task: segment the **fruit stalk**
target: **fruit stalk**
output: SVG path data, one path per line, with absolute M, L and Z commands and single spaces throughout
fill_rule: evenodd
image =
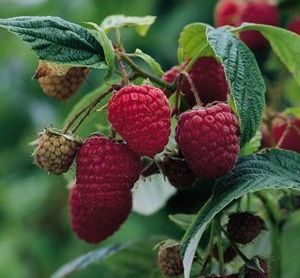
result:
M 63 127 L 62 133 L 66 133 L 73 125 L 82 114 L 84 114 L 83 116 L 77 125 L 74 127 L 73 132 L 77 130 L 77 129 L 84 120 L 89 114 L 94 107 L 105 97 L 114 90 L 114 87 L 112 85 L 111 87 L 101 94 L 94 99 L 85 106 L 78 112 L 73 115 L 72 117 L 67 123 L 64 128 Z
M 145 71 L 138 66 L 126 53 L 122 52 L 120 52 L 121 57 L 125 60 L 125 61 L 132 69 L 134 71 L 141 77 L 148 78 L 160 86 L 165 88 L 172 92 L 174 92 L 176 88 L 174 88 L 174 86 L 166 82 L 165 82 L 160 78 L 159 77 Z

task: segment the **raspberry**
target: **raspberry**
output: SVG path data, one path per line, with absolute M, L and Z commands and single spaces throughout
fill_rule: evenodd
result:
M 70 196 L 71 218 L 72 228 L 79 238 L 90 243 L 99 243 L 118 230 L 120 226 L 127 218 L 131 210 L 132 204 L 132 195 L 130 190 L 119 190 L 121 189 L 112 190 L 112 185 L 107 180 L 107 183 L 99 184 L 98 183 L 92 184 L 77 184 L 71 189 Z M 109 189 L 104 189 L 106 185 Z
M 80 144 L 78 140 L 76 140 L 70 135 L 56 133 L 49 130 L 46 130 L 39 134 L 37 146 L 34 152 L 35 162 L 38 166 L 46 170 L 50 173 L 54 174 L 59 175 L 68 171 L 75 157 Z
M 268 278 L 268 266 L 267 261 L 261 258 L 258 258 L 260 266 L 260 268 L 265 272 L 263 273 L 248 267 L 246 267 L 245 272 L 244 278 Z
M 214 17 L 215 19 L 215 24 L 217 27 L 226 25 L 237 26 L 237 23 L 239 19 L 239 15 L 241 12 L 242 7 L 242 3 L 238 0 L 220 0 L 216 6 L 215 11 Z
M 253 0 L 248 2 L 241 14 L 240 21 L 238 25 L 242 24 L 243 22 L 256 23 L 277 26 L 279 25 L 279 13 L 278 8 L 274 5 L 270 4 L 264 0 Z M 267 40 L 258 32 L 254 31 L 245 31 L 240 34 L 240 38 L 252 49 L 258 49 L 266 47 L 268 44 Z
M 229 90 L 228 84 L 225 75 L 223 67 L 215 58 L 211 57 L 200 57 L 194 64 L 190 70 L 189 74 L 196 88 L 200 98 L 203 103 L 206 104 L 216 101 L 226 101 Z M 195 104 L 195 99 L 189 83 L 187 79 L 184 79 L 182 86 L 182 90 L 189 105 L 194 106 Z
M 175 188 L 184 190 L 193 187 L 197 177 L 194 174 L 189 168 L 186 162 L 183 158 L 176 156 L 178 157 L 170 156 L 166 156 L 163 162 L 163 172 L 164 174 L 168 179 L 171 185 L 173 185 Z
M 239 152 L 238 122 L 230 107 L 224 103 L 219 103 L 203 108 L 196 107 L 181 114 L 178 123 L 176 130 L 176 140 L 191 170 L 198 176 L 205 178 L 216 178 L 224 175 L 233 168 L 237 159 Z
M 225 263 L 229 263 L 236 258 L 237 255 L 235 250 L 230 244 L 225 250 L 223 253 L 224 264 Z M 217 246 L 215 245 L 212 253 L 213 257 L 217 260 L 219 260 L 219 254 Z
M 279 145 L 280 148 L 294 151 L 300 153 L 300 119 L 298 118 L 290 118 L 285 120 L 280 118 L 274 120 L 273 125 L 273 136 L 276 144 L 280 144 Z
M 230 215 L 229 217 L 229 221 L 227 227 L 227 231 L 229 238 L 233 241 L 241 244 L 245 244 L 249 243 L 255 239 L 261 232 L 264 227 L 264 221 L 260 217 L 248 212 L 244 212 L 240 213 L 235 213 Z
M 140 159 L 138 156 L 128 149 L 127 145 L 123 143 L 119 143 L 104 137 L 95 135 L 87 139 L 79 150 L 76 159 L 77 166 L 76 173 L 77 184 L 97 184 L 104 192 L 119 191 L 130 191 L 135 183 L 139 178 L 141 170 L 141 164 Z
M 40 63 L 39 67 L 35 74 L 34 78 L 38 78 L 39 83 L 43 90 L 46 95 L 62 100 L 66 100 L 70 98 L 79 88 L 82 85 L 91 69 L 84 67 L 76 67 L 60 66 L 56 66 L 50 65 L 46 63 Z
M 238 26 L 245 22 L 253 23 L 257 23 L 269 25 L 278 26 L 279 24 L 279 12 L 277 6 L 274 5 L 265 0 L 220 0 L 215 10 L 215 22 L 216 26 L 222 26 L 227 25 Z M 240 38 L 252 49 L 258 49 L 266 47 L 268 44 L 267 40 L 258 32 L 254 31 L 245 31 L 240 34 Z
M 167 99 L 162 90 L 149 85 L 138 86 L 132 85 L 128 85 L 115 93 L 109 102 L 108 109 L 108 118 L 114 128 L 128 144 L 129 148 L 139 155 L 151 157 L 162 151 L 168 142 L 170 133 L 171 117 L 171 110 Z
M 168 277 L 176 277 L 182 274 L 184 270 L 183 265 L 182 259 L 180 255 L 180 247 L 178 243 L 173 243 L 175 244 L 165 244 L 161 246 L 159 251 L 158 258 L 158 266 L 161 272 L 162 273 Z
M 165 73 L 163 77 L 163 79 L 164 81 L 169 83 L 173 83 L 180 72 L 180 70 L 178 66 L 174 66 L 166 72 Z
M 120 225 L 125 221 L 131 211 L 132 203 L 131 189 L 140 176 L 141 166 L 140 158 L 127 148 L 126 144 L 116 142 L 102 136 L 93 136 L 88 138 L 80 149 L 77 156 L 76 184 L 72 189 L 70 195 L 70 204 L 72 228 L 79 238 L 91 243 L 97 243 L 102 241 L 119 229 Z
M 300 35 L 300 17 L 298 17 L 294 18 L 287 26 L 287 29 Z

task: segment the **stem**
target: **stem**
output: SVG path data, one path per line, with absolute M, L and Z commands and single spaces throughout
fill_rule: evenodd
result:
M 267 194 L 265 194 L 262 192 L 256 192 L 255 194 L 260 200 L 264 206 L 267 213 L 268 217 L 270 221 L 273 226 L 277 226 L 280 222 L 281 218 L 280 213 L 277 208 L 277 205 L 269 198 Z
M 120 53 L 121 56 L 132 69 L 133 70 L 141 77 L 148 78 L 152 81 L 156 83 L 162 87 L 166 88 L 170 91 L 174 91 L 174 86 L 166 82 L 165 82 L 160 78 L 159 77 L 145 71 L 138 66 L 132 59 L 128 57 L 126 53 Z
M 100 101 L 106 96 L 113 91 L 113 87 L 110 87 L 108 90 L 98 96 L 80 110 L 79 112 L 75 113 L 65 126 L 62 131 L 62 133 L 66 133 L 73 125 L 78 119 L 82 114 L 84 114 L 77 125 L 73 128 L 73 132 L 75 132 L 84 120 L 89 114 L 91 111 L 98 103 Z
M 179 111 L 179 104 L 180 94 L 182 82 L 183 80 L 182 75 L 180 75 L 177 80 L 177 85 L 175 93 L 175 102 L 174 107 L 172 112 L 172 116 L 175 115 L 177 115 Z
M 198 106 L 203 106 L 203 105 L 202 101 L 201 101 L 196 87 L 192 79 L 188 73 L 184 71 L 180 74 L 183 74 L 188 81 L 189 84 L 191 88 L 191 90 L 193 94 L 195 99 Z
M 282 277 L 281 268 L 281 231 L 279 227 L 278 226 L 274 226 L 272 227 L 271 236 L 272 254 L 271 267 L 271 277 L 274 278 L 280 278 Z
M 222 234 L 221 236 L 222 231 L 221 227 L 220 218 L 218 218 L 217 221 L 218 238 L 217 245 L 218 249 L 219 265 L 219 271 L 222 276 L 224 276 L 225 272 L 224 256 L 224 252 L 222 240 Z
M 223 232 L 230 242 L 230 243 L 235 251 L 242 259 L 246 264 L 250 263 L 250 261 L 243 252 L 242 252 L 234 241 L 232 241 L 228 235 L 227 231 L 222 227 L 221 228 L 222 232 Z

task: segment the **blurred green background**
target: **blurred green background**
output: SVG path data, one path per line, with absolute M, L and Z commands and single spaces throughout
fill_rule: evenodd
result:
M 61 127 L 65 117 L 75 103 L 85 94 L 103 83 L 103 73 L 95 70 L 79 93 L 66 103 L 59 102 L 44 95 L 36 82 L 31 79 L 38 62 L 33 53 L 18 39 L 4 30 L 0 30 L 0 176 L 0 277 L 49 277 L 55 270 L 68 261 L 90 250 L 96 248 L 78 240 L 71 231 L 69 224 L 67 183 L 64 178 L 51 176 L 34 166 L 31 159 L 32 148 L 29 144 L 44 125 Z M 200 21 L 212 24 L 213 10 L 216 1 L 208 0 L 98 0 L 0 0 L 0 18 L 27 15 L 46 15 L 59 16 L 76 23 L 91 21 L 99 23 L 107 16 L 113 14 L 121 14 L 139 16 L 155 14 L 158 18 L 146 38 L 140 38 L 133 32 L 128 32 L 125 43 L 129 51 L 138 47 L 158 60 L 165 70 L 176 63 L 177 41 L 180 30 L 189 22 Z M 132 213 L 129 219 L 119 232 L 100 246 L 115 242 L 125 242 L 129 240 L 144 239 L 154 234 L 180 238 L 183 233 L 168 220 L 168 214 L 183 208 L 188 197 L 183 194 L 170 201 L 167 207 L 149 218 Z M 292 241 L 300 231 L 300 217 L 295 217 L 287 230 L 287 235 L 284 239 L 286 248 L 283 262 L 285 267 L 292 269 L 290 276 L 284 277 L 294 278 L 300 274 L 299 266 L 296 261 L 300 250 L 300 243 L 296 244 Z M 130 272 L 122 271 L 111 262 L 97 264 L 70 277 L 136 277 Z M 143 262 L 137 262 L 138 256 L 134 255 L 130 260 L 122 263 L 129 269 L 135 269 L 139 277 L 151 277 L 142 267 L 148 267 L 146 258 Z M 150 250 L 149 264 L 155 265 L 154 252 Z M 289 257 L 290 251 L 289 246 L 294 250 Z

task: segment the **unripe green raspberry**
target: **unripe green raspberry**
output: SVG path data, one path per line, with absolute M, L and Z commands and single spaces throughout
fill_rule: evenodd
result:
M 49 130 L 44 130 L 39 136 L 37 143 L 37 146 L 34 152 L 35 163 L 40 167 L 52 174 L 59 175 L 68 171 L 75 157 L 80 144 L 78 140 L 69 135 L 64 134 L 60 134 Z

